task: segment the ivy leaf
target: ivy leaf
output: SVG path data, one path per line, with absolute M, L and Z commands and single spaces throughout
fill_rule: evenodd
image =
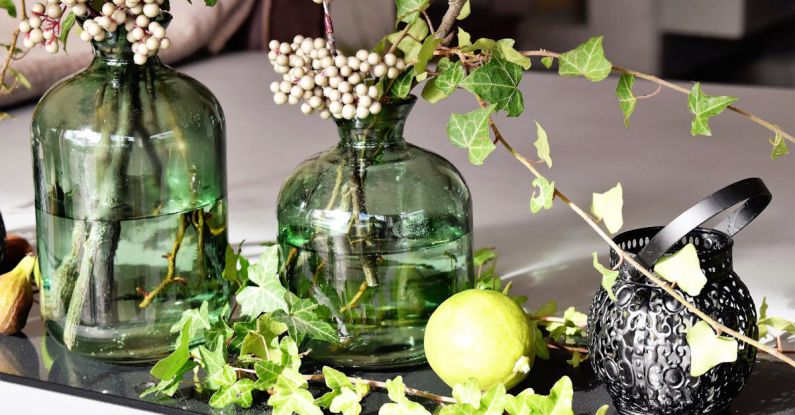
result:
M 715 366 L 721 363 L 736 362 L 737 356 L 738 344 L 736 340 L 726 337 L 717 335 L 710 326 L 709 324 L 703 321 L 699 321 L 692 327 L 688 329 L 686 335 L 691 354 L 691 359 L 690 376 L 697 377 L 703 375 Z
M 546 69 L 550 69 L 554 61 L 554 58 L 547 56 L 548 57 L 543 57 L 541 60 L 542 64 Z
M 188 321 L 192 321 L 189 339 L 192 339 L 198 333 L 200 333 L 204 330 L 211 330 L 211 324 L 209 314 L 209 305 L 207 301 L 203 301 L 199 309 L 191 309 L 183 311 L 179 321 L 170 328 L 170 332 L 175 333 L 181 331 Z
M 479 50 L 483 52 L 489 52 L 497 47 L 497 43 L 495 40 L 487 38 L 480 38 L 472 44 L 467 46 L 462 46 L 461 48 L 463 52 L 471 52 Z
M 500 57 L 521 67 L 525 70 L 531 69 L 531 59 L 528 57 L 522 54 L 514 48 L 515 40 L 511 39 L 502 39 L 497 42 L 496 56 Z
M 17 12 L 16 7 L 13 1 L 14 0 L 0 0 L 0 9 L 3 9 L 7 11 L 8 15 L 12 18 L 16 18 L 17 16 Z
M 533 321 L 530 322 L 534 335 L 535 342 L 536 356 L 537 357 L 543 360 L 548 360 L 550 356 L 548 347 L 544 338 L 544 334 L 538 326 L 538 322 Z
M 191 331 L 192 321 L 188 320 L 183 326 L 176 343 L 177 345 L 174 351 L 170 355 L 156 363 L 149 373 L 159 380 L 171 380 L 175 378 L 183 367 L 188 361 L 190 357 L 189 347 L 191 338 Z
M 609 405 L 604 405 L 598 409 L 595 413 L 595 415 L 607 415 L 607 413 L 609 409 Z
M 604 80 L 610 73 L 612 69 L 612 63 L 605 58 L 602 44 L 603 40 L 603 36 L 589 38 L 589 40 L 570 51 L 561 54 L 559 58 L 559 68 L 558 73 L 562 76 L 582 76 L 593 82 L 598 82 Z
M 540 124 L 541 123 L 535 122 L 537 129 L 537 139 L 534 144 L 537 151 L 538 157 L 546 163 L 549 168 L 553 167 L 552 166 L 552 160 L 550 154 L 550 148 L 548 140 L 548 136 L 546 132 Z
M 410 26 L 408 34 L 402 38 L 399 43 L 397 43 L 401 35 L 400 31 L 391 34 L 386 36 L 386 41 L 392 44 L 398 44 L 397 48 L 404 53 L 404 61 L 412 65 L 417 60 L 422 44 L 415 39 L 425 39 L 429 33 L 429 29 L 427 24 L 422 18 Z
M 393 97 L 402 99 L 408 96 L 412 88 L 415 76 L 415 71 L 414 67 L 409 67 L 402 73 L 396 79 L 392 86 L 390 90 L 390 95 Z
M 581 363 L 582 362 L 583 362 L 582 356 L 579 351 L 573 351 L 572 356 L 572 358 L 568 360 L 565 361 L 574 368 L 578 368 Z
M 349 378 L 343 373 L 337 370 L 327 366 L 323 366 L 322 370 L 325 380 L 327 387 L 333 390 L 340 390 L 344 388 L 349 388 L 353 389 L 353 385 Z
M 241 315 L 256 317 L 261 314 L 273 312 L 278 310 L 287 311 L 288 306 L 285 297 L 287 291 L 282 285 L 278 277 L 279 265 L 279 245 L 268 246 L 257 263 L 253 264 L 249 267 L 249 279 L 257 286 L 247 286 L 235 297 L 241 306 Z
M 63 49 L 66 54 L 67 50 L 67 45 L 68 37 L 76 22 L 76 15 L 70 11 L 68 15 L 64 19 L 61 24 L 61 29 L 60 33 L 59 38 L 62 44 Z
M 471 4 L 470 0 L 466 0 L 466 1 L 459 14 L 457 17 L 457 20 L 463 20 L 467 18 L 471 13 Z
M 450 96 L 455 90 L 459 83 L 463 80 L 466 75 L 463 65 L 458 61 L 453 63 L 447 58 L 442 58 L 437 65 L 437 71 L 440 74 L 426 83 L 422 93 L 423 98 L 430 103 L 436 103 Z
M 780 317 L 772 316 L 768 316 L 767 313 L 768 305 L 766 301 L 766 297 L 763 297 L 762 303 L 760 307 L 759 319 L 757 323 L 759 330 L 759 339 L 763 338 L 768 334 L 770 327 L 775 330 L 793 335 L 795 335 L 795 322 L 790 321 Z
M 780 132 L 776 132 L 774 137 L 769 140 L 773 147 L 770 156 L 772 160 L 776 160 L 777 158 L 785 156 L 789 154 L 788 146 L 786 141 L 783 137 Z
M 271 314 L 264 314 L 257 319 L 255 330 L 248 330 L 240 347 L 240 355 L 250 354 L 259 358 L 276 362 L 280 362 L 282 358 L 278 336 L 288 331 L 287 325 L 281 322 L 273 320 Z
M 637 101 L 637 99 L 633 94 L 632 90 L 635 79 L 635 75 L 622 74 L 618 83 L 615 94 L 618 99 L 621 110 L 624 116 L 624 124 L 628 129 L 630 126 L 630 116 L 634 113 Z
M 573 397 L 573 387 L 570 378 L 565 376 L 558 380 L 550 391 L 550 395 L 536 395 L 532 389 L 526 389 L 516 396 L 507 396 L 506 411 L 511 415 L 533 415 L 537 414 L 552 415 L 573 415 L 572 405 Z
M 455 384 L 452 390 L 453 399 L 454 397 L 457 403 L 462 404 L 468 404 L 477 409 L 480 407 L 481 396 L 482 396 L 481 390 L 477 380 L 473 378 L 469 378 L 464 384 Z
M 531 197 L 530 208 L 532 213 L 536 213 L 543 209 L 549 209 L 552 207 L 553 203 L 555 188 L 555 181 L 551 182 L 541 176 L 533 180 L 532 185 L 538 189 L 538 193 L 534 190 Z
M 278 393 L 271 396 L 268 401 L 268 404 L 273 407 L 273 415 L 289 415 L 293 414 L 304 415 L 321 415 L 324 413 L 315 402 L 311 393 L 305 389 L 298 389 L 287 393 Z
M 461 86 L 491 104 L 495 104 L 498 110 L 506 110 L 510 117 L 520 116 L 524 109 L 524 104 L 522 92 L 518 88 L 523 76 L 523 67 L 494 56 L 487 64 L 476 69 L 461 82 Z
M 458 30 L 458 36 L 457 34 L 458 44 L 459 48 L 464 48 L 472 45 L 471 36 L 470 34 L 463 29 L 459 27 Z
M 340 413 L 344 415 L 359 415 L 362 410 L 361 402 L 362 398 L 358 393 L 351 388 L 345 387 L 334 397 L 329 406 L 330 413 Z
M 255 384 L 253 380 L 245 378 L 238 381 L 232 385 L 221 389 L 213 394 L 209 401 L 209 405 L 214 408 L 223 408 L 232 404 L 236 404 L 243 408 L 249 408 L 253 402 L 252 392 L 255 388 Z
M 730 105 L 738 100 L 738 98 L 729 96 L 710 96 L 703 93 L 699 82 L 697 82 L 692 89 L 688 98 L 688 105 L 690 112 L 695 114 L 691 124 L 691 135 L 695 136 L 698 135 L 711 136 L 711 130 L 708 123 L 710 118 L 720 114 Z
M 603 266 L 598 260 L 598 256 L 597 252 L 593 252 L 593 267 L 602 275 L 602 279 L 601 286 L 607 291 L 609 298 L 613 301 L 617 301 L 616 297 L 613 291 L 613 287 L 619 275 L 619 271 L 609 269 Z
M 405 388 L 401 376 L 385 381 L 389 399 L 393 402 L 384 404 L 379 410 L 379 415 L 430 415 L 432 414 L 419 403 L 413 402 L 406 398 L 405 393 Z
M 429 36 L 424 41 L 418 54 L 417 61 L 414 66 L 414 71 L 417 77 L 418 77 L 426 72 L 428 62 L 432 58 L 437 46 L 443 42 L 443 39 L 440 39 L 433 36 Z
M 143 391 L 138 397 L 143 398 L 154 393 L 160 394 L 171 397 L 176 393 L 179 388 L 181 382 L 181 378 L 173 378 L 175 379 L 166 380 L 158 382 L 157 384 Z
M 669 256 L 664 257 L 657 262 L 654 267 L 654 271 L 663 278 L 678 285 L 683 291 L 692 296 L 698 296 L 708 280 L 702 270 L 695 246 L 691 242 L 677 252 Z
M 604 220 L 607 229 L 613 234 L 620 230 L 623 225 L 623 189 L 619 182 L 616 186 L 604 193 L 593 193 L 593 201 L 590 209 L 593 216 L 598 220 Z
M 491 261 L 496 260 L 497 254 L 494 248 L 491 247 L 487 248 L 482 248 L 477 250 L 473 255 L 473 262 L 475 267 L 480 267 L 487 263 Z
M 206 345 L 199 346 L 198 351 L 201 360 L 201 364 L 206 374 L 205 385 L 212 390 L 218 390 L 224 387 L 230 386 L 235 382 L 237 378 L 235 370 L 227 364 L 225 353 L 225 342 L 220 337 L 209 347 Z
M 281 310 L 277 311 L 273 314 L 273 318 L 286 324 L 288 328 L 288 333 L 290 337 L 299 343 L 308 335 L 312 339 L 334 343 L 339 343 L 339 338 L 336 329 L 329 324 L 326 320 L 330 314 L 327 308 L 317 303 L 310 299 L 300 299 L 290 294 L 289 311 L 285 312 Z
M 418 21 L 421 12 L 427 9 L 430 4 L 430 0 L 396 0 L 397 7 L 397 11 L 396 13 L 398 22 L 403 22 L 408 24 L 412 24 Z
M 506 390 L 504 384 L 498 383 L 490 388 L 489 390 L 483 393 L 480 403 L 480 407 L 478 413 L 480 415 L 502 415 L 505 410 L 507 402 Z
M 490 139 L 489 126 L 489 121 L 491 114 L 496 110 L 496 105 L 492 104 L 486 108 L 481 108 L 466 114 L 451 114 L 447 129 L 448 137 L 452 144 L 460 148 L 468 149 L 469 155 L 469 161 L 475 165 L 481 165 L 489 154 L 496 148 Z
M 255 384 L 255 389 L 262 391 L 267 391 L 275 385 L 284 368 L 276 363 L 271 361 L 259 361 L 255 363 L 254 368 L 258 378 Z

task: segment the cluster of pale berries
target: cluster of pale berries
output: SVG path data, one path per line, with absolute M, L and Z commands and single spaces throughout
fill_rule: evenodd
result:
M 349 119 L 358 118 L 362 119 L 381 111 L 380 92 L 375 85 L 381 78 L 396 79 L 405 67 L 405 62 L 392 53 L 383 55 L 365 50 L 360 50 L 353 56 L 347 57 L 340 52 L 334 57 L 324 38 L 306 38 L 299 35 L 294 38 L 292 43 L 271 41 L 269 45 L 269 59 L 276 72 L 283 75 L 283 80 L 273 82 L 270 86 L 276 104 L 300 105 L 302 113 L 307 114 L 319 113 L 322 118 L 326 119 L 331 117 Z
M 119 26 L 123 26 L 126 30 L 128 42 L 132 44 L 135 62 L 142 65 L 160 50 L 170 47 L 170 41 L 166 36 L 166 28 L 155 20 L 161 13 L 161 6 L 165 0 L 113 0 L 104 2 L 98 15 L 83 22 L 80 36 L 83 41 L 102 41 L 110 33 L 116 32 Z M 30 17 L 20 23 L 19 28 L 24 35 L 23 44 L 27 49 L 42 43 L 48 53 L 57 53 L 59 49 L 61 19 L 68 6 L 77 17 L 89 17 L 92 13 L 87 0 L 47 0 L 47 4 L 37 3 L 32 6 Z

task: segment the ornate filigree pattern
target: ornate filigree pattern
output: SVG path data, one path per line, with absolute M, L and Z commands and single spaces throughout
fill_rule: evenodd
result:
M 663 414 L 668 415 L 711 414 L 724 410 L 746 383 L 754 364 L 757 349 L 740 342 L 737 362 L 721 364 L 696 379 L 690 376 L 690 351 L 686 339 L 685 329 L 697 322 L 698 318 L 665 292 L 625 265 L 621 267 L 621 276 L 613 288 L 618 301 L 612 302 L 604 290 L 600 289 L 594 297 L 588 321 L 591 361 L 597 376 L 604 383 L 620 413 L 625 414 Z M 712 230 L 699 229 L 688 235 L 674 250 L 689 242 L 696 244 L 709 282 L 698 297 L 691 297 L 680 291 L 681 295 L 721 323 L 754 338 L 758 336 L 755 307 L 747 288 L 731 269 L 731 237 Z M 620 246 L 632 254 L 637 253 L 654 233 L 656 228 L 648 228 L 628 232 L 617 237 Z

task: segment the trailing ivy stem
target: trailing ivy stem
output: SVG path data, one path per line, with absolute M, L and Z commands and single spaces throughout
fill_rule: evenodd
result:
M 622 258 L 634 268 L 670 295 L 689 310 L 711 326 L 718 333 L 724 333 L 771 355 L 785 362 L 795 368 L 795 360 L 789 357 L 772 347 L 766 345 L 724 325 L 720 324 L 687 300 L 664 281 L 639 263 L 631 256 L 627 255 L 599 225 L 584 211 L 556 187 L 554 195 L 571 209 L 584 221 Z M 500 144 L 531 172 L 536 178 L 545 178 L 529 160 L 511 146 L 502 135 L 493 120 L 489 116 L 489 125 Z M 487 104 L 478 97 L 479 106 L 486 108 Z
M 0 70 L 0 93 L 3 94 L 9 93 L 13 91 L 18 83 L 17 78 L 10 87 L 6 88 L 4 83 L 6 75 L 10 67 L 15 55 L 15 51 L 21 31 L 18 28 L 13 32 L 11 41 L 8 45 L 8 53 L 1 69 Z M 27 14 L 25 0 L 20 0 L 20 21 L 24 21 L 27 20 Z
M 588 355 L 589 353 L 588 349 L 584 347 L 578 346 L 572 346 L 559 343 L 549 338 L 544 338 L 549 347 L 555 349 L 562 350 L 570 352 L 576 352 Z
M 408 387 L 405 387 L 405 392 L 412 395 L 432 400 L 441 404 L 445 403 L 454 404 L 458 402 L 454 398 L 435 394 L 417 389 Z M 355 377 L 351 377 L 350 380 L 354 383 L 359 383 L 366 384 L 369 386 L 383 389 L 387 388 L 386 382 L 359 378 Z M 321 373 L 317 374 L 303 375 L 304 379 L 308 381 L 325 381 L 325 376 Z

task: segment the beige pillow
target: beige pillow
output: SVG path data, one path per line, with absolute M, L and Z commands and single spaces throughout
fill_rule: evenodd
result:
M 230 38 L 243 23 L 257 0 L 223 0 L 213 7 L 207 7 L 202 0 L 196 0 L 192 5 L 185 1 L 175 1 L 171 3 L 174 17 L 168 29 L 168 35 L 172 42 L 172 47 L 162 52 L 161 57 L 165 63 L 173 63 L 189 56 L 197 51 L 205 48 L 212 53 L 218 53 Z M 91 45 L 80 40 L 76 29 L 70 33 L 67 45 L 68 54 L 49 55 L 40 47 L 36 47 L 21 60 L 14 63 L 13 67 L 25 75 L 32 85 L 32 89 L 18 88 L 13 94 L 0 96 L 0 109 L 5 107 L 41 96 L 52 85 L 59 80 L 86 67 L 92 58 Z M 0 42 L 8 42 L 18 22 L 0 11 Z M 5 52 L 0 52 L 0 60 L 5 61 Z

